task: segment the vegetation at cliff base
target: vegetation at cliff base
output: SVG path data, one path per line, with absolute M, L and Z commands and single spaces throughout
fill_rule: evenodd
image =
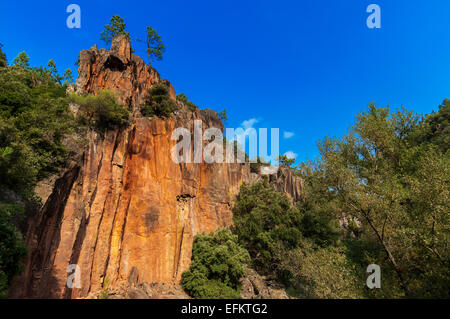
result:
M 224 299 L 239 298 L 241 286 L 240 280 L 245 274 L 243 263 L 249 262 L 249 256 L 247 251 L 238 244 L 238 238 L 229 229 L 223 228 L 208 235 L 204 234 L 205 233 L 196 235 L 193 245 L 191 264 L 189 269 L 182 274 L 182 286 L 189 295 L 195 298 L 203 298 Z
M 8 294 L 8 290 L 12 277 L 22 271 L 22 258 L 26 255 L 27 250 L 23 242 L 22 236 L 13 223 L 12 220 L 23 214 L 23 207 L 15 205 L 7 204 L 0 202 L 0 298 L 6 298 Z

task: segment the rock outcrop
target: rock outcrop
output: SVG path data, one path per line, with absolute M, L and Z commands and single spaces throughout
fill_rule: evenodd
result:
M 97 94 L 100 90 L 107 89 L 117 92 L 118 96 L 120 102 L 127 106 L 132 106 L 134 111 L 139 106 L 145 103 L 145 100 L 148 96 L 148 89 L 157 83 L 163 81 L 169 88 L 169 92 L 172 99 L 176 99 L 175 91 L 170 82 L 161 79 L 159 73 L 153 68 L 145 64 L 143 59 L 131 53 L 132 52 L 129 38 L 125 35 L 118 35 L 112 41 L 111 46 L 111 50 L 100 49 L 98 50 L 96 45 L 88 50 L 82 50 L 79 55 L 78 66 L 77 93 L 86 93 Z
M 172 118 L 164 119 L 139 117 L 138 111 L 128 127 L 109 131 L 102 135 L 91 130 L 86 137 L 88 145 L 58 179 L 48 180 L 40 192 L 46 200 L 42 208 L 29 219 L 26 243 L 29 249 L 24 274 L 16 278 L 10 293 L 14 298 L 85 298 L 103 290 L 106 283 L 113 290 L 124 286 L 135 271 L 139 274 L 134 285 L 145 290 L 148 296 L 154 296 L 157 289 L 141 286 L 145 283 L 160 283 L 177 284 L 183 271 L 189 267 L 194 236 L 200 232 L 209 232 L 223 226 L 231 225 L 233 200 L 243 182 L 251 180 L 249 164 L 207 163 L 177 164 L 171 160 L 171 151 L 177 142 L 171 138 L 174 128 L 183 127 L 193 133 L 195 120 L 201 120 L 205 129 L 215 127 L 223 130 L 223 123 L 212 109 L 188 112 L 181 107 Z M 143 103 L 151 86 L 162 81 L 155 70 L 145 65 L 142 59 L 132 54 L 128 37 L 121 36 L 114 38 L 110 51 L 94 48 L 80 52 L 78 91 L 95 94 L 104 88 L 118 92 L 121 102 L 134 108 Z M 297 199 L 301 191 L 298 181 L 282 170 L 274 177 L 276 188 Z M 79 282 L 72 280 L 76 272 Z M 68 288 L 67 281 L 76 285 Z M 170 95 L 175 98 L 173 87 Z

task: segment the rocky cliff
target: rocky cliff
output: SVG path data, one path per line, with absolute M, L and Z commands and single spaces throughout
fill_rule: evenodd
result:
M 75 298 L 88 296 L 105 286 L 118 287 L 126 283 L 133 274 L 138 274 L 135 284 L 157 282 L 176 283 L 184 270 L 189 267 L 193 238 L 199 232 L 208 232 L 222 226 L 232 225 L 232 204 L 241 184 L 252 179 L 248 164 L 176 164 L 171 159 L 171 150 L 177 141 L 171 139 L 172 130 L 182 126 L 193 132 L 193 120 L 202 120 L 204 129 L 211 127 L 224 128 L 215 111 L 207 110 L 188 112 L 180 105 L 180 111 L 168 119 L 133 117 L 132 123 L 126 128 L 108 131 L 104 136 L 90 130 L 86 138 L 88 146 L 64 173 L 50 185 L 42 208 L 30 217 L 26 239 L 29 252 L 25 262 L 25 273 L 16 279 L 11 291 L 11 297 L 52 298 Z M 120 101 L 135 111 L 145 98 L 148 88 L 162 80 L 155 70 L 146 66 L 142 59 L 132 54 L 128 38 L 118 37 L 113 40 L 111 51 L 93 48 L 80 53 L 77 87 L 78 92 L 96 93 L 102 89 L 110 89 L 119 93 Z M 287 173 L 280 172 L 275 178 L 277 187 L 295 199 L 300 195 L 300 184 Z M 68 271 L 69 265 L 78 265 L 80 279 L 79 288 L 68 288 L 66 282 L 74 268 Z M 175 98 L 175 91 L 166 80 L 171 89 L 171 96 Z

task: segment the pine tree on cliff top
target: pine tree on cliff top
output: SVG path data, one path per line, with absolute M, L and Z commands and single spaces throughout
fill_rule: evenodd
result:
M 151 57 L 155 58 L 158 61 L 162 60 L 163 56 L 161 55 L 163 54 L 165 50 L 165 46 L 161 39 L 160 35 L 156 32 L 156 30 L 149 26 L 148 26 L 146 30 L 146 43 L 147 47 L 146 51 L 148 55 L 149 63 L 150 66 L 151 64 Z
M 113 15 L 109 24 L 105 25 L 105 29 L 100 35 L 100 39 L 106 43 L 106 44 L 110 44 L 112 40 L 116 35 L 121 34 L 126 34 L 129 38 L 129 33 L 125 31 L 126 23 L 125 23 L 123 18 L 118 15 Z

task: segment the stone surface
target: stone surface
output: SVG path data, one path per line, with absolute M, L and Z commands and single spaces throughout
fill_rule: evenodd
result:
M 170 138 L 174 128 L 182 126 L 192 129 L 194 118 L 202 119 L 205 124 L 212 119 L 202 118 L 201 112 L 191 114 L 191 120 L 173 118 L 164 120 L 137 118 L 135 124 L 124 130 L 109 131 L 103 139 L 92 131 L 89 136 L 90 144 L 81 164 L 67 171 L 55 184 L 53 192 L 40 212 L 31 219 L 26 239 L 30 252 L 26 262 L 25 274 L 11 294 L 15 297 L 71 298 L 86 296 L 89 292 L 100 289 L 104 278 L 109 278 L 112 287 L 126 280 L 134 267 L 139 269 L 139 282 L 164 282 L 179 281 L 182 272 L 189 267 L 193 238 L 198 232 L 209 232 L 221 226 L 232 225 L 231 207 L 233 198 L 242 183 L 249 175 L 249 164 L 176 164 L 171 160 L 170 151 L 176 142 Z M 65 284 L 68 274 L 66 270 L 69 264 L 76 264 L 80 267 L 81 289 L 68 289 Z
M 131 53 L 131 48 L 130 41 L 126 35 L 118 35 L 112 41 L 111 50 L 99 49 L 95 46 L 88 50 L 83 50 L 80 52 L 79 59 L 77 86 L 77 93 L 87 93 L 96 94 L 101 90 L 108 89 L 117 92 L 119 101 L 125 105 L 130 106 L 136 111 L 140 105 L 145 104 L 145 100 L 148 96 L 148 89 L 158 82 L 163 81 L 169 88 L 170 95 L 175 101 L 176 97 L 175 91 L 169 81 L 161 79 L 159 73 L 153 68 L 146 65 L 143 59 Z
M 259 275 L 256 271 L 246 266 L 245 269 L 246 273 L 245 277 L 241 279 L 242 285 L 241 298 L 246 299 L 290 299 L 286 292 L 283 286 L 275 281 L 274 279 L 268 279 L 267 277 Z
M 45 203 L 39 211 L 29 217 L 25 240 L 29 251 L 25 261 L 25 273 L 15 278 L 9 296 L 16 298 L 96 298 L 106 285 L 113 292 L 110 298 L 180 298 L 185 297 L 178 289 L 182 272 L 189 267 L 194 235 L 200 232 L 209 232 L 223 226 L 231 225 L 233 200 L 243 182 L 255 180 L 258 176 L 251 178 L 249 164 L 173 163 L 170 152 L 177 142 L 170 137 L 174 128 L 183 127 L 193 133 L 194 120 L 202 120 L 204 130 L 210 127 L 225 128 L 213 109 L 190 112 L 179 103 L 180 108 L 172 118 L 164 119 L 139 117 L 139 112 L 134 112 L 132 123 L 128 127 L 109 131 L 103 135 L 90 130 L 86 137 L 88 148 L 77 150 L 68 168 L 54 179 L 44 182 L 38 189 Z M 110 89 L 118 93 L 120 100 L 134 109 L 145 100 L 148 88 L 161 80 L 171 87 L 171 96 L 175 99 L 175 92 L 168 81 L 160 79 L 159 74 L 131 52 L 128 38 L 120 36 L 114 39 L 110 51 L 94 48 L 80 52 L 78 92 L 95 94 L 104 89 Z M 301 180 L 289 171 L 282 169 L 270 177 L 277 189 L 286 193 L 296 201 L 301 194 Z M 67 269 L 70 264 L 79 266 L 80 287 L 71 289 L 66 284 L 70 274 Z

